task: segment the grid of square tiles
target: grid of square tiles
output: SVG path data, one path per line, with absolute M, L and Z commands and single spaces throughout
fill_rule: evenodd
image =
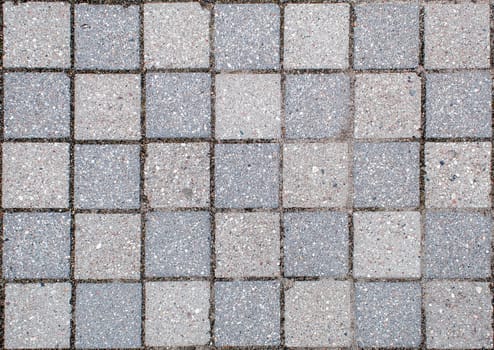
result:
M 31 2 L 18 4 L 4 3 L 4 142 L 2 148 L 3 278 L 5 285 L 5 348 L 98 348 L 201 345 L 234 346 L 345 347 L 471 348 L 492 347 L 491 264 L 491 101 L 489 5 L 483 4 L 254 4 L 218 4 L 203 9 L 198 3 L 149 3 L 129 6 Z

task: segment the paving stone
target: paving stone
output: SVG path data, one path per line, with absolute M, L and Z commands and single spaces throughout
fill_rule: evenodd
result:
M 296 213 L 284 213 L 284 276 L 340 277 L 345 277 L 348 272 L 348 246 L 349 242 L 348 231 L 348 216 L 346 213 L 334 212 L 300 212 Z
M 490 260 L 491 252 L 491 217 L 480 213 L 442 212 L 429 212 L 426 217 L 425 236 L 425 276 L 431 278 L 488 278 L 491 274 Z
M 140 111 L 141 107 L 140 82 L 140 76 L 136 74 L 78 74 L 75 81 L 75 139 L 96 139 L 123 140 L 127 139 L 134 140 L 140 139 Z
M 493 348 L 492 313 L 492 297 L 488 283 L 476 282 L 433 281 L 426 284 L 425 289 L 425 302 L 426 332 L 427 348 L 456 349 Z
M 284 207 L 346 207 L 347 203 L 348 189 L 348 145 L 345 143 L 332 143 L 328 144 L 314 143 L 309 143 L 305 144 L 288 144 L 284 145 L 283 172 L 283 203 Z
M 146 137 L 178 138 L 187 137 L 210 137 L 210 117 L 211 111 L 210 100 L 211 82 L 210 75 L 205 73 L 172 73 L 168 74 L 150 73 L 146 75 Z
M 297 281 L 289 288 L 285 289 L 285 329 L 286 345 L 292 347 L 346 347 L 351 345 L 353 332 L 351 326 L 350 283 L 346 281 L 320 280 L 322 281 Z
M 491 137 L 492 133 L 491 124 L 491 104 L 492 84 L 489 72 L 470 72 L 439 74 L 433 73 L 427 75 L 426 86 L 427 95 L 426 102 L 426 137 Z
M 355 212 L 353 216 L 354 233 L 353 266 L 354 276 L 358 278 L 421 278 L 421 235 L 420 212 Z
M 220 139 L 247 139 L 258 138 L 262 139 L 277 138 L 281 137 L 281 78 L 279 74 L 218 74 L 215 87 L 216 93 L 216 121 L 215 136 Z
M 356 313 L 356 339 L 359 347 L 387 347 L 418 348 L 421 343 L 421 291 L 420 284 L 415 282 L 407 283 L 374 282 L 366 283 L 359 282 L 355 285 Z
M 355 6 L 356 23 L 354 30 L 354 68 L 361 69 L 373 69 L 414 68 L 418 66 L 419 52 L 419 5 L 413 2 L 409 4 L 390 3 L 362 4 Z
M 70 303 L 71 291 L 71 283 L 27 284 L 17 284 L 7 283 L 5 287 L 5 332 L 4 345 L 6 349 L 25 348 L 70 348 L 70 331 L 71 309 Z
M 49 68 L 70 68 L 70 4 L 66 2 L 31 2 L 21 3 L 8 1 L 3 4 L 3 63 L 4 67 Z
M 478 4 L 467 3 L 463 4 L 425 4 L 424 28 L 425 52 L 425 68 L 488 68 L 490 64 L 490 50 L 489 39 L 490 33 L 489 4 Z
M 205 211 L 195 211 L 193 212 L 154 212 L 146 214 L 146 275 L 152 277 L 208 276 L 210 272 L 210 236 L 211 226 L 209 213 Z
M 147 148 L 147 156 L 145 166 L 145 192 L 150 206 L 155 208 L 158 207 L 164 208 L 177 207 L 207 207 L 209 203 L 210 174 L 209 173 L 209 144 L 205 143 L 160 143 L 150 143 Z
M 70 79 L 65 73 L 4 73 L 4 135 L 8 138 L 58 138 L 70 136 Z
M 140 227 L 140 214 L 76 214 L 75 247 L 75 277 L 79 279 L 140 279 L 140 238 L 141 234 Z
M 280 234 L 279 230 L 280 218 L 278 213 L 265 213 L 255 212 L 253 213 L 217 213 L 215 221 L 215 245 L 216 263 L 215 276 L 235 278 L 246 277 L 271 277 L 280 275 Z
M 279 68 L 279 61 L 280 13 L 278 4 L 219 4 L 214 7 L 215 25 L 214 42 L 215 64 L 217 69 L 224 70 L 257 69 L 272 69 Z
M 70 215 L 66 213 L 54 213 L 5 213 L 3 217 L 3 278 L 25 278 L 29 279 L 38 278 L 69 278 L 70 272 Z
M 391 73 L 387 74 L 360 74 L 356 75 L 355 94 L 355 119 L 354 134 L 356 138 L 408 138 L 421 136 L 421 85 L 420 78 L 414 73 Z
M 65 143 L 9 143 L 5 142 L 2 147 L 3 154 L 2 169 L 3 176 L 2 181 L 2 207 L 7 208 L 67 208 L 69 203 L 69 145 Z
M 279 281 L 245 281 L 241 282 L 215 282 L 215 319 L 214 328 L 215 342 L 217 346 L 272 346 L 280 344 L 280 300 Z
M 99 5 L 79 4 L 75 6 L 75 64 L 77 68 L 92 69 L 135 69 L 139 68 L 139 48 L 140 44 L 139 39 L 139 27 L 140 23 L 138 6 Z
M 146 68 L 209 68 L 209 30 L 210 14 L 208 10 L 201 7 L 199 3 L 193 2 L 185 3 L 144 3 L 144 59 Z
M 109 209 L 120 208 L 124 209 L 139 208 L 139 176 L 140 162 L 139 158 L 140 148 L 138 145 L 75 145 L 75 207 L 88 209 L 92 208 L 103 209 Z
M 459 143 L 436 143 L 428 142 L 425 146 L 425 163 L 426 167 L 425 186 L 425 203 L 428 208 L 447 208 L 456 207 L 461 208 L 474 207 L 485 208 L 490 207 L 490 191 L 491 187 L 490 172 L 491 142 Z
M 354 165 L 353 169 L 354 187 L 354 206 L 359 207 L 377 207 L 394 208 L 415 207 L 419 205 L 419 144 L 414 142 L 406 143 L 388 142 L 386 143 L 356 143 L 354 147 Z
M 141 346 L 141 284 L 135 283 L 83 283 L 77 285 L 75 321 L 76 325 L 75 346 L 79 348 L 136 348 Z
M 146 330 L 145 334 L 147 346 L 181 346 L 208 345 L 210 338 L 209 306 L 210 290 L 209 283 L 200 281 L 188 281 L 184 282 L 146 282 L 146 320 L 145 324 Z
M 348 135 L 350 127 L 350 81 L 349 77 L 343 74 L 299 74 L 286 76 L 286 93 L 285 91 L 286 115 L 285 120 L 286 136 L 289 139 L 304 138 L 315 138 L 344 137 Z
M 343 69 L 349 66 L 348 56 L 349 44 L 349 26 L 350 6 L 346 4 L 289 4 L 285 7 L 284 18 L 284 68 L 320 68 Z
M 222 208 L 276 208 L 278 205 L 278 193 L 279 187 L 278 183 L 279 173 L 279 146 L 275 144 L 219 144 L 215 146 L 215 206 Z

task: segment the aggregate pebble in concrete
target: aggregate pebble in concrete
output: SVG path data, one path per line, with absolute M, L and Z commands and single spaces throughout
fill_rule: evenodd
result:
M 272 346 L 280 344 L 280 286 L 278 281 L 247 281 L 243 282 L 216 282 L 214 287 L 215 293 L 215 320 L 214 327 L 215 345 L 220 346 Z
M 490 192 L 491 188 L 490 173 L 491 143 L 487 142 L 457 143 L 436 143 L 428 142 L 425 146 L 425 161 L 426 165 L 425 188 L 425 203 L 427 207 L 436 208 L 468 208 L 472 207 L 485 208 L 490 207 Z
M 309 143 L 305 144 L 288 144 L 284 145 L 283 172 L 283 207 L 345 207 L 347 203 L 348 191 L 348 145 L 345 143 L 332 143 L 328 144 L 314 143 Z
M 70 273 L 70 215 L 66 213 L 5 213 L 3 217 L 3 278 L 68 278 Z
M 491 137 L 492 133 L 491 124 L 491 106 L 492 84 L 489 72 L 478 71 L 476 72 L 468 72 L 441 74 L 437 73 L 428 74 L 426 78 L 426 89 L 427 93 L 426 104 L 426 137 Z
M 139 176 L 140 162 L 139 158 L 140 148 L 138 145 L 75 145 L 75 207 L 88 209 L 139 208 Z
M 66 2 L 31 2 L 21 3 L 8 1 L 3 4 L 3 66 L 8 67 L 47 68 L 70 68 L 70 4 Z
M 420 278 L 421 274 L 420 268 L 421 258 L 421 235 L 420 212 L 357 212 L 353 214 L 354 236 L 353 261 L 353 273 L 355 277 L 380 278 Z
M 425 236 L 425 276 L 431 278 L 488 278 L 491 274 L 490 258 L 491 254 L 491 230 L 492 224 L 490 216 L 479 213 L 445 212 L 429 212 L 426 217 Z
M 71 283 L 27 284 L 17 284 L 7 283 L 5 287 L 5 325 L 4 345 L 6 349 L 31 348 L 70 348 L 70 333 L 71 307 L 70 303 L 71 291 Z
M 356 337 L 358 347 L 389 347 L 416 348 L 420 346 L 421 340 L 421 291 L 420 284 L 415 282 L 407 283 L 374 282 L 368 283 L 357 282 L 355 287 Z
M 2 207 L 7 208 L 68 208 L 69 194 L 69 143 L 9 143 L 5 142 L 2 146 Z
M 75 8 L 75 64 L 77 68 L 92 69 L 135 69 L 139 68 L 139 6 L 100 5 L 78 4 Z
M 289 139 L 304 138 L 316 138 L 343 137 L 348 136 L 350 125 L 350 81 L 349 77 L 343 74 L 305 74 L 301 75 L 286 75 L 286 82 L 285 102 L 286 104 L 285 116 L 286 137 Z
M 220 139 L 247 139 L 258 138 L 262 139 L 279 138 L 281 134 L 281 78 L 279 74 L 218 74 L 215 87 L 216 93 L 216 121 L 215 136 Z
M 295 281 L 291 287 L 285 290 L 285 329 L 286 345 L 292 347 L 349 347 L 352 342 L 353 331 L 351 325 L 350 282 L 346 281 L 320 280 L 322 281 Z
M 75 320 L 76 324 L 75 346 L 79 348 L 136 348 L 141 346 L 141 284 L 135 283 L 81 283 L 77 285 L 76 296 Z
M 163 208 L 178 207 L 205 207 L 209 205 L 209 188 L 210 184 L 209 161 L 209 144 L 205 143 L 170 143 L 166 144 L 152 143 L 147 146 L 147 156 L 145 164 L 145 192 L 150 206 Z
M 57 138 L 70 136 L 70 80 L 68 76 L 62 73 L 4 73 L 4 136 L 8 138 Z
M 75 80 L 75 139 L 82 139 L 135 140 L 140 139 L 140 109 L 141 105 L 140 84 L 140 76 L 136 74 L 78 74 Z
M 350 6 L 346 4 L 288 4 L 285 9 L 284 16 L 284 68 L 322 68 L 343 69 L 349 67 L 349 28 Z
M 216 263 L 215 276 L 235 278 L 242 277 L 271 277 L 280 275 L 280 229 L 280 218 L 278 213 L 218 213 L 215 220 L 215 245 Z
M 362 4 L 355 7 L 356 22 L 354 32 L 354 68 L 361 69 L 371 69 L 414 68 L 418 66 L 419 52 L 419 5 L 413 3 Z
M 224 70 L 257 69 L 274 69 L 279 67 L 280 10 L 278 4 L 219 4 L 214 7 L 215 24 L 214 43 L 215 64 L 217 69 Z
M 492 314 L 492 297 L 488 283 L 480 282 L 466 282 L 434 281 L 426 283 L 425 290 L 426 339 L 428 348 L 464 349 L 481 348 L 493 348 Z
M 479 4 L 465 3 L 463 4 L 425 4 L 424 32 L 425 44 L 425 68 L 488 68 L 490 64 L 490 13 L 488 4 Z
M 76 214 L 75 220 L 76 224 L 75 235 L 75 277 L 79 279 L 140 279 L 140 215 L 136 214 Z
M 345 277 L 348 272 L 348 246 L 349 242 L 348 231 L 348 215 L 345 213 L 333 212 L 301 212 L 297 213 L 284 213 L 284 276 L 291 276 L 337 277 Z
M 201 281 L 186 281 L 184 282 L 150 282 L 146 283 L 146 299 L 145 342 L 147 346 L 182 346 L 207 345 L 210 339 L 209 306 L 210 291 L 209 283 Z
M 356 76 L 355 93 L 355 114 L 354 137 L 359 138 L 401 138 L 420 137 L 421 119 L 421 84 L 420 79 L 415 73 L 390 73 L 388 74 L 360 74 Z
M 209 213 L 205 211 L 195 212 L 155 212 L 146 214 L 146 235 L 145 242 L 146 252 L 145 257 L 146 275 L 152 277 L 208 276 L 210 271 L 210 236 L 211 226 Z
M 209 68 L 209 31 L 210 13 L 196 2 L 182 3 L 144 3 L 144 60 L 146 68 Z
M 169 138 L 192 137 L 208 137 L 210 134 L 210 116 L 211 112 L 210 99 L 211 101 L 210 91 L 211 79 L 209 74 L 203 73 L 182 73 L 170 74 L 150 73 L 146 75 L 146 137 L 165 137 Z

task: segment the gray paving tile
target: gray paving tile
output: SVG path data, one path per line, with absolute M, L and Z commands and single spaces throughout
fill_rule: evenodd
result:
M 476 282 L 433 281 L 426 284 L 425 291 L 426 343 L 428 348 L 458 349 L 477 348 L 493 348 L 492 315 L 492 297 L 488 283 Z
M 92 69 L 135 69 L 139 68 L 139 22 L 139 6 L 99 5 L 79 4 L 75 6 L 75 64 L 77 68 Z
M 3 217 L 3 278 L 68 278 L 70 273 L 70 215 L 66 213 L 54 213 L 5 213 Z
M 146 137 L 153 137 L 174 138 L 189 137 L 210 137 L 210 121 L 211 109 L 210 102 L 211 98 L 210 93 L 210 86 L 211 82 L 210 75 L 205 73 L 182 73 L 170 74 L 150 73 L 146 75 Z
M 280 275 L 280 216 L 276 213 L 268 213 L 255 212 L 251 213 L 216 213 L 215 226 L 215 259 L 216 263 L 215 276 L 235 278 L 246 277 L 271 277 Z
M 332 277 L 345 277 L 348 273 L 348 246 L 349 242 L 348 231 L 348 217 L 347 213 L 331 212 L 300 212 L 296 213 L 284 213 L 284 276 L 293 276 Z
M 356 22 L 354 32 L 354 67 L 358 69 L 405 68 L 414 68 L 418 66 L 419 52 L 419 4 L 413 3 L 362 4 L 355 7 Z
M 210 290 L 209 283 L 205 281 L 187 281 L 185 282 L 150 282 L 146 283 L 146 300 L 145 341 L 147 346 L 183 346 L 208 345 L 210 338 L 209 306 Z
M 75 221 L 75 278 L 82 279 L 140 279 L 140 274 L 140 214 L 76 214 Z
M 414 207 L 419 205 L 419 144 L 414 142 L 406 143 L 386 142 L 388 143 L 356 143 L 354 147 L 354 164 L 353 168 L 354 188 L 354 206 L 359 207 L 378 207 L 393 208 Z
M 284 18 L 284 68 L 322 68 L 343 69 L 348 67 L 349 35 L 349 28 L 350 8 L 348 4 L 289 4 L 285 7 Z
M 3 63 L 4 67 L 51 68 L 70 68 L 70 6 L 68 2 L 32 2 L 20 3 L 8 1 L 3 4 Z
M 139 74 L 77 74 L 75 81 L 75 138 L 85 140 L 105 139 L 110 140 L 139 140 L 141 135 L 140 120 L 141 105 L 140 80 Z
M 11 143 L 5 142 L 2 146 L 2 207 L 7 208 L 66 208 L 69 204 L 69 143 Z
M 4 345 L 6 349 L 25 348 L 70 348 L 70 331 L 71 309 L 70 303 L 71 291 L 71 283 L 27 284 L 17 284 L 7 283 L 5 287 L 5 325 Z
M 355 277 L 362 278 L 421 278 L 421 235 L 420 212 L 355 212 L 353 216 L 354 236 L 353 259 L 353 273 Z
M 286 115 L 285 119 L 286 137 L 290 139 L 303 138 L 327 138 L 331 137 L 340 138 L 348 135 L 350 127 L 350 81 L 349 77 L 343 74 L 302 74 L 298 75 L 286 75 L 286 82 L 285 98 L 286 108 Z
M 490 199 L 489 195 L 491 187 L 490 174 L 491 143 L 486 142 L 458 143 L 436 143 L 428 142 L 425 146 L 425 163 L 426 167 L 425 186 L 425 203 L 428 208 L 461 208 L 476 207 L 483 208 L 490 207 Z
M 215 146 L 215 206 L 223 208 L 276 208 L 278 205 L 278 191 L 279 187 L 278 183 L 279 173 L 279 146 L 274 144 L 219 144 Z
M 146 240 L 145 244 L 146 252 L 146 275 L 152 277 L 208 276 L 210 271 L 210 236 L 211 226 L 209 213 L 205 211 L 197 211 L 193 212 L 154 212 L 146 214 Z
M 322 281 L 297 281 L 289 288 L 285 289 L 285 329 L 286 345 L 293 347 L 347 347 L 351 346 L 353 332 L 351 325 L 350 283 L 346 281 L 320 280 Z
M 372 282 L 357 282 L 355 287 L 356 319 L 356 339 L 359 347 L 391 347 L 414 348 L 419 347 L 421 343 L 421 291 L 420 284 L 415 282 L 408 283 Z
M 4 136 L 8 138 L 57 138 L 70 136 L 70 80 L 68 76 L 62 73 L 4 73 Z
M 141 346 L 141 284 L 135 283 L 82 283 L 77 285 L 76 294 L 76 310 L 75 319 L 76 325 L 75 346 L 79 348 L 136 348 Z
M 215 106 L 216 118 L 215 136 L 220 139 L 247 139 L 258 138 L 262 139 L 279 138 L 281 134 L 281 76 L 277 74 L 218 74 L 216 78 L 216 102 Z
M 138 145 L 75 145 L 75 207 L 89 209 L 139 208 L 139 176 L 140 162 L 139 158 L 140 148 Z
M 279 305 L 280 301 L 279 282 L 273 281 L 246 281 L 244 282 L 216 282 L 214 287 L 215 291 L 215 315 L 214 332 L 216 345 L 221 346 L 272 346 L 280 344 L 280 312 Z
M 214 7 L 215 25 L 214 42 L 215 64 L 217 69 L 224 70 L 255 69 L 273 69 L 279 67 L 279 53 L 280 13 L 278 4 L 219 4 Z
M 425 236 L 425 276 L 431 278 L 488 278 L 491 274 L 490 258 L 491 254 L 491 228 L 492 224 L 490 216 L 478 213 L 444 212 L 429 212 L 426 217 Z
M 489 72 L 470 72 L 439 74 L 433 73 L 427 75 L 426 84 L 426 137 L 488 137 L 492 136 L 491 119 L 491 106 L 492 84 Z

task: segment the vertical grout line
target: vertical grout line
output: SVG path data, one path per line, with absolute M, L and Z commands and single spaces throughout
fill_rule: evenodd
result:
M 2 185 L 3 177 L 3 150 L 4 128 L 4 73 L 2 72 L 0 79 L 1 88 L 0 89 L 0 138 L 2 141 L 0 148 L 0 209 L 1 207 L 0 216 L 0 274 L 1 278 L 0 289 L 0 320 L 1 324 L 0 329 L 0 348 L 4 350 L 5 346 L 4 336 L 5 334 L 5 292 L 6 284 L 3 272 L 3 249 L 4 235 L 3 224 L 4 220 L 3 203 L 3 189 Z M 2 2 L 0 12 L 0 48 L 2 52 L 0 56 L 0 69 L 3 69 L 3 10 L 4 7 Z
M 489 60 L 491 71 L 491 119 L 491 157 L 490 172 L 491 180 L 491 200 L 490 217 L 493 218 L 494 212 L 493 213 L 494 207 L 494 139 L 492 133 L 494 126 L 494 96 L 492 93 L 492 86 L 493 78 L 492 69 L 494 66 L 494 5 L 491 0 L 489 3 L 489 16 L 490 30 L 489 34 L 490 54 L 490 62 Z M 494 282 L 492 278 L 494 277 L 494 228 L 491 227 L 491 249 L 490 264 L 491 268 L 490 283 L 491 299 L 494 305 Z M 494 307 L 491 316 L 491 328 L 494 329 Z

